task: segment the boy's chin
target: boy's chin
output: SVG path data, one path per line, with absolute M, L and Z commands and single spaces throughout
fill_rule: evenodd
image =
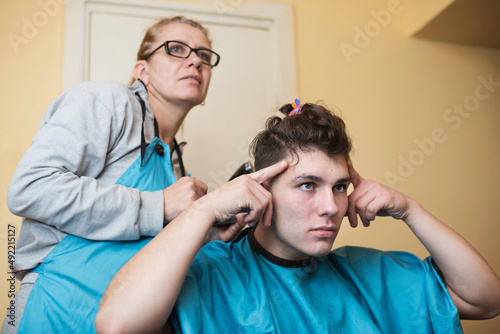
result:
M 333 242 L 326 245 L 325 245 L 322 247 L 310 252 L 308 255 L 310 256 L 317 257 L 322 257 L 328 255 L 331 251 L 333 246 Z

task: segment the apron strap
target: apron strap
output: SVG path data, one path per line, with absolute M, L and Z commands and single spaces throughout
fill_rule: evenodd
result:
M 142 115 L 141 138 L 141 162 L 140 166 L 142 167 L 146 148 L 147 146 L 145 138 L 144 129 L 145 116 L 146 112 L 146 108 L 145 103 L 137 91 L 135 94 L 141 106 Z M 174 150 L 176 151 L 179 161 L 180 168 L 182 177 L 186 176 L 185 170 L 182 157 L 182 153 L 178 144 L 174 136 L 173 144 L 174 142 Z M 154 118 L 154 125 L 155 137 L 159 137 L 159 127 L 156 118 Z M 161 150 L 155 147 L 155 150 L 158 154 L 163 155 L 163 147 L 160 145 Z
M 141 138 L 141 163 L 140 165 L 142 168 L 143 160 L 146 148 L 146 144 L 144 130 L 144 125 L 146 109 L 144 100 L 141 98 L 138 92 L 135 93 L 135 94 L 141 106 L 142 115 Z M 155 122 L 156 124 L 156 119 Z
M 182 177 L 186 176 L 182 157 L 182 153 L 178 144 L 175 138 L 175 136 L 173 141 L 174 145 L 174 149 L 176 152 L 178 157 L 181 174 Z

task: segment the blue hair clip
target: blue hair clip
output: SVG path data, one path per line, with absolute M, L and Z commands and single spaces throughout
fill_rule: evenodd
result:
M 287 115 L 290 116 L 295 115 L 300 113 L 301 111 L 301 103 L 299 99 L 298 98 L 292 103 L 292 107 L 295 108 Z

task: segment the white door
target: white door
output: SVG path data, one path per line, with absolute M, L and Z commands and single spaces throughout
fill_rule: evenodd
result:
M 211 189 L 221 184 L 244 162 L 249 160 L 248 147 L 251 140 L 263 127 L 265 120 L 274 113 L 282 103 L 291 103 L 296 96 L 295 54 L 291 7 L 287 5 L 266 3 L 260 4 L 248 4 L 235 0 L 218 0 L 213 2 L 213 6 L 192 5 L 168 2 L 96 1 L 80 0 L 67 2 L 66 39 L 65 47 L 64 90 L 84 80 L 111 80 L 126 83 L 131 79 L 137 51 L 145 29 L 159 18 L 168 16 L 181 15 L 198 20 L 208 28 L 213 42 L 213 49 L 221 55 L 221 62 L 213 71 L 210 89 L 205 105 L 194 108 L 187 117 L 183 128 L 177 136 L 178 141 L 187 141 L 184 158 L 187 169 L 192 175 L 208 184 Z

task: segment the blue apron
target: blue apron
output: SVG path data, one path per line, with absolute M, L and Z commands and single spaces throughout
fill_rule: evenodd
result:
M 46 257 L 44 262 L 32 271 L 39 274 L 28 299 L 17 333 L 95 333 L 94 320 L 97 313 L 101 298 L 108 284 L 119 269 L 135 254 L 153 238 L 145 236 L 139 240 L 131 241 L 92 241 L 71 235 L 67 235 Z M 142 132 L 141 155 L 126 171 L 116 183 L 144 191 L 156 191 L 165 189 L 176 181 L 173 171 L 170 156 L 170 147 L 164 143 L 157 137 L 146 147 L 143 133 Z M 144 102 L 139 98 L 143 111 L 143 117 L 145 112 Z M 157 135 L 157 125 L 155 121 L 155 131 Z
M 231 243 L 211 242 L 199 251 L 188 272 L 175 306 L 171 314 L 172 323 L 177 333 L 202 334 L 242 333 L 246 334 L 339 333 L 384 334 L 390 333 L 407 334 L 463 334 L 457 309 L 439 276 L 428 259 L 422 261 L 410 253 L 398 252 L 386 252 L 360 247 L 344 247 L 335 250 L 327 256 L 302 262 L 303 267 L 286 266 L 264 250 L 256 241 L 252 230 L 246 237 Z

